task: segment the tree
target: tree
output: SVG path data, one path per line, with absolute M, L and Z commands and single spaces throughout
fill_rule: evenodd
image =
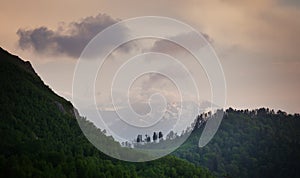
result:
M 146 140 L 148 142 L 152 141 L 151 140 L 151 137 L 149 135 Z
M 161 131 L 159 133 L 158 139 L 159 138 L 160 141 L 163 137 L 163 135 Z
M 148 134 L 145 134 L 145 138 L 144 141 L 147 142 L 148 136 Z
M 137 138 L 137 143 L 142 142 L 142 135 L 138 135 Z
M 151 141 L 151 137 L 147 134 L 145 134 L 145 138 L 144 141 L 146 142 L 150 142 Z
M 158 137 L 156 132 L 154 132 L 153 135 L 153 141 L 155 142 L 157 140 L 157 136 Z
M 175 133 L 172 131 L 171 131 L 167 134 L 166 139 L 171 140 L 175 138 Z

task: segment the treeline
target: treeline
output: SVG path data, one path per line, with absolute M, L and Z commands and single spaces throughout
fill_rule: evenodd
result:
M 210 111 L 201 114 L 197 116 L 193 123 L 184 130 L 181 131 L 181 133 L 176 132 L 172 130 L 171 130 L 167 133 L 165 137 L 161 131 L 159 132 L 153 132 L 152 140 L 150 135 L 146 134 L 145 135 L 144 140 L 142 135 L 138 134 L 137 138 L 134 140 L 130 142 L 123 142 L 122 145 L 126 147 L 131 147 L 143 149 L 175 149 L 183 143 L 189 136 L 195 127 L 199 127 L 202 123 L 206 122 L 211 116 L 212 118 L 212 112 Z M 216 112 L 223 112 L 223 110 L 219 110 Z
M 135 141 L 136 143 L 145 142 L 151 142 L 151 136 L 147 134 L 145 134 L 145 139 L 142 138 L 144 137 L 140 134 L 139 134 L 136 139 Z M 161 131 L 160 132 L 156 133 L 158 132 L 153 132 L 152 141 L 155 142 L 159 140 L 163 139 L 163 135 Z

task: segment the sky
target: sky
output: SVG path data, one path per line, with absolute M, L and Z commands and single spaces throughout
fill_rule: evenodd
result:
M 0 46 L 10 52 L 19 56 L 23 59 L 31 62 L 34 68 L 47 85 L 59 94 L 71 100 L 72 84 L 75 66 L 82 49 L 98 32 L 121 20 L 142 16 L 165 16 L 183 21 L 202 33 L 208 40 L 214 48 L 223 68 L 224 74 L 226 79 L 227 93 L 226 107 L 231 107 L 239 109 L 250 109 L 262 107 L 268 107 L 276 110 L 280 109 L 291 113 L 300 112 L 300 32 L 300 1 L 294 0 L 212 0 L 208 1 L 200 0 L 181 1 L 177 0 L 151 1 L 138 0 L 122 1 L 93 0 L 89 1 L 67 0 L 62 2 L 57 0 L 49 1 L 30 0 L 26 1 L 11 0 L 1 2 L 0 11 L 0 19 L 2 23 L 0 30 Z M 142 44 L 149 48 L 168 53 L 169 48 L 165 49 L 159 46 L 160 42 L 149 39 L 141 42 L 127 44 L 115 53 L 111 58 L 116 58 L 121 55 L 131 56 L 141 49 L 136 47 Z M 158 84 L 154 75 L 147 75 L 144 80 L 160 89 L 167 81 L 162 80 Z M 193 73 L 201 80 L 201 76 L 205 76 L 202 71 Z M 201 82 L 206 83 L 205 79 L 198 84 L 204 87 L 204 93 L 210 91 Z M 105 87 L 99 85 L 98 92 L 105 92 Z M 107 75 L 111 70 L 109 61 L 106 69 Z M 140 86 L 144 86 L 145 82 L 141 79 Z M 166 89 L 172 90 L 171 83 Z M 99 100 L 104 101 L 100 96 Z

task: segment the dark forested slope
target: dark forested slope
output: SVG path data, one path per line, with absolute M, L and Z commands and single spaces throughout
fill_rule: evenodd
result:
M 0 134 L 1 138 L 0 153 L 0 177 L 120 177 L 211 177 L 211 174 L 206 170 L 173 156 L 169 156 L 155 161 L 140 164 L 124 162 L 109 158 L 90 144 L 81 131 L 74 116 L 72 104 L 54 93 L 50 88 L 46 86 L 34 71 L 29 62 L 25 62 L 17 57 L 10 54 L 2 49 L 0 49 Z M 110 138 L 102 135 L 103 141 L 112 142 L 117 148 L 119 145 Z M 80 121 L 89 124 L 85 120 Z
M 246 177 L 300 177 L 300 118 L 299 114 L 290 115 L 282 111 L 275 112 L 271 110 L 264 108 L 250 111 L 246 110 L 234 110 L 230 108 L 225 112 L 223 120 L 218 131 L 210 143 L 203 148 L 198 147 L 198 141 L 203 129 L 204 124 L 199 127 L 195 127 L 190 137 L 174 154 L 198 165 L 204 166 L 215 172 L 220 176 L 248 178 Z M 204 120 L 200 116 L 197 121 Z

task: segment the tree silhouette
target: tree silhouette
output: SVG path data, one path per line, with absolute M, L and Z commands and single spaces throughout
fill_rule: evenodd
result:
M 159 137 L 159 140 L 163 138 L 163 135 L 161 131 L 159 133 L 158 139 Z
M 158 137 L 156 132 L 154 132 L 153 135 L 153 141 L 155 142 L 156 141 Z
M 150 142 L 151 141 L 151 137 L 149 135 L 146 139 L 147 142 Z
M 142 142 L 142 135 L 138 135 L 137 138 L 137 143 Z

